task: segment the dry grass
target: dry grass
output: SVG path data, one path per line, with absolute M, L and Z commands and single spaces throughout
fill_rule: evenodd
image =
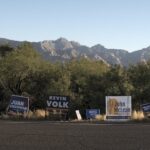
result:
M 34 112 L 30 111 L 27 113 L 26 117 L 30 119 L 39 119 L 44 118 L 49 115 L 49 112 L 41 109 L 37 109 L 39 110 L 32 111 Z
M 2 114 L 1 117 L 1 119 L 9 119 L 9 115 L 5 114 Z
M 132 119 L 135 120 L 141 120 L 145 119 L 145 117 L 143 111 L 138 111 L 134 110 L 132 114 Z
M 145 119 L 145 117 L 143 111 L 136 111 L 134 110 L 132 114 L 132 120 L 141 120 Z M 106 115 L 105 114 L 103 115 L 98 115 L 96 116 L 96 120 L 101 121 L 105 121 L 106 119 Z
M 3 114 L 1 115 L 1 119 L 17 119 L 17 120 L 22 118 L 23 119 L 40 119 L 44 118 L 49 115 L 49 112 L 44 110 L 36 110 L 34 111 L 30 111 L 26 113 L 22 114 L 22 113 L 8 112 L 7 114 Z
M 105 121 L 106 119 L 106 115 L 105 114 L 103 115 L 96 115 L 96 118 L 95 119 L 99 121 Z
M 50 115 L 49 112 L 41 109 L 33 111 L 31 111 L 27 112 L 29 113 L 24 113 L 23 115 L 19 113 L 15 113 L 3 114 L 1 116 L 2 119 L 9 119 L 11 118 L 16 119 L 14 118 L 19 119 L 19 118 L 30 119 L 43 119 Z M 141 111 L 135 111 L 135 109 L 132 113 L 132 120 L 143 120 L 147 117 L 145 117 L 143 112 Z M 96 116 L 95 120 L 98 121 L 105 121 L 106 119 L 106 115 L 104 114 L 102 115 L 96 115 Z M 52 119 L 54 118 L 51 118 L 50 116 L 49 120 L 50 118 Z M 80 120 L 75 120 L 78 121 Z
M 33 113 L 34 112 L 30 111 L 25 115 L 24 114 L 24 118 L 28 118 L 29 119 L 33 118 Z
M 45 110 L 36 110 L 34 113 L 35 118 L 45 118 L 46 115 Z

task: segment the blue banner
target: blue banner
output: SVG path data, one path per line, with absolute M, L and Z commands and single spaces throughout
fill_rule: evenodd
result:
M 12 94 L 10 101 L 9 107 L 8 108 L 8 112 L 12 112 L 10 111 L 15 112 L 17 112 L 22 113 L 30 111 L 29 110 L 29 99 L 30 98 L 21 96 L 13 95 Z
M 145 103 L 147 104 L 143 104 L 141 105 L 144 112 L 150 112 L 150 103 Z
M 70 97 L 68 96 L 52 95 L 54 96 L 49 96 L 49 100 L 47 100 L 47 108 L 60 109 L 69 109 L 69 105 Z
M 100 113 L 100 109 L 86 109 L 86 118 L 89 119 L 95 119 L 96 115 L 99 115 Z

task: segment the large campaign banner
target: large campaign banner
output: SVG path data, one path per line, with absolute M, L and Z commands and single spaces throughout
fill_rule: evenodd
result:
M 132 112 L 131 97 L 132 96 L 106 96 L 106 119 L 109 120 L 127 120 L 131 118 Z
M 69 109 L 69 105 L 70 97 L 68 96 L 61 96 L 56 95 L 52 96 L 49 96 L 49 99 L 47 101 L 47 106 L 48 108 L 59 109 Z
M 8 108 L 8 112 L 12 112 L 10 111 L 15 112 L 17 112 L 22 113 L 30 111 L 29 110 L 29 98 L 27 97 L 15 95 L 12 95 L 10 101 Z
M 86 109 L 86 118 L 89 119 L 95 119 L 96 117 L 96 115 L 100 115 L 100 109 Z

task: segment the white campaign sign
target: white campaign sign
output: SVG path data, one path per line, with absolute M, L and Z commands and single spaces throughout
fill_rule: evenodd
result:
M 106 119 L 109 120 L 127 120 L 131 118 L 132 109 L 131 102 L 131 96 L 106 96 Z
M 77 118 L 78 120 L 82 120 L 81 114 L 80 114 L 79 110 L 74 111 L 76 112 Z

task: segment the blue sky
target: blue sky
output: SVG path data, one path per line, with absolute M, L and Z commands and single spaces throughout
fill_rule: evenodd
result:
M 60 37 L 64 37 L 69 40 L 73 40 L 78 42 L 84 45 L 91 46 L 99 43 L 103 45 L 107 48 L 113 48 L 124 49 L 129 51 L 133 51 L 138 50 L 142 48 L 150 46 L 150 0 L 0 0 L 0 37 L 7 38 L 15 40 L 41 41 L 42 40 L 54 40 Z

